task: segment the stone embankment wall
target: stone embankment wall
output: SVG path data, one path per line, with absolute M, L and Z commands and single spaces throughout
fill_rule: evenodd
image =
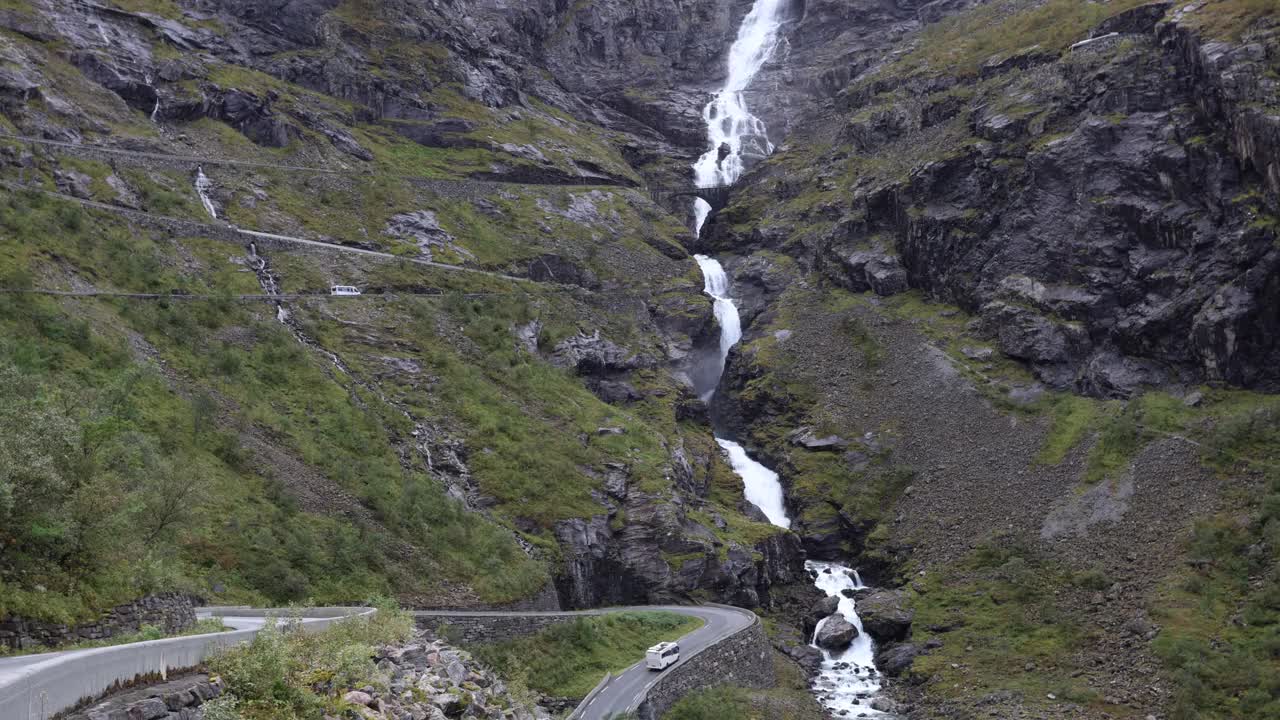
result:
M 0 645 L 15 650 L 29 649 L 39 646 L 52 647 L 89 640 L 98 640 L 138 632 L 142 625 L 154 625 L 171 634 L 179 632 L 193 626 L 196 621 L 194 601 L 191 596 L 175 593 L 165 593 L 146 597 L 114 608 L 106 612 L 96 621 L 74 626 L 43 622 L 19 617 L 7 617 L 0 621 Z
M 754 688 L 769 688 L 776 683 L 770 645 L 762 623 L 757 619 L 752 625 L 686 659 L 666 670 L 648 690 L 637 711 L 640 720 L 656 720 L 680 699 L 689 693 L 723 684 Z
M 415 620 L 418 628 L 447 636 L 450 640 L 459 644 L 482 644 L 529 636 L 537 633 L 549 627 L 582 618 L 584 614 L 545 614 L 511 615 L 502 614 L 482 615 L 440 613 L 442 614 L 416 614 Z

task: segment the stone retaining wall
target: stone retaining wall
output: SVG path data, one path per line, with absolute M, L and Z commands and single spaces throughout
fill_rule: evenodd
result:
M 193 626 L 196 621 L 193 597 L 176 593 L 166 593 L 146 597 L 114 608 L 106 612 L 96 621 L 74 626 L 43 622 L 19 617 L 8 617 L 0 621 L 0 645 L 16 650 L 30 649 L 37 646 L 54 647 L 89 640 L 97 640 L 138 632 L 142 625 L 152 625 L 162 628 L 167 634 L 174 634 Z
M 772 687 L 776 681 L 769 642 L 762 623 L 757 619 L 752 625 L 667 669 L 648 690 L 637 710 L 639 720 L 656 720 L 687 693 L 725 684 L 754 688 Z
M 451 641 L 460 644 L 482 644 L 529 636 L 555 625 L 573 621 L 584 616 L 580 614 L 499 615 L 428 615 L 420 614 L 415 617 L 417 627 L 441 634 L 441 629 Z

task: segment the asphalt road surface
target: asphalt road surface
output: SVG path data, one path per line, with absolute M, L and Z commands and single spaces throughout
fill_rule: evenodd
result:
M 664 611 L 700 618 L 705 622 L 702 627 L 678 639 L 683 660 L 749 626 L 755 621 L 755 614 L 748 610 L 718 605 L 698 606 L 637 606 L 584 611 L 571 614 L 594 615 L 616 612 L 641 611 Z M 651 685 L 665 672 L 670 672 L 673 666 L 661 671 L 651 671 L 645 667 L 643 658 L 638 658 L 638 662 L 614 676 L 610 681 L 588 704 L 580 716 L 581 720 L 601 720 L 635 711 Z M 432 612 L 414 613 L 433 616 L 476 616 L 491 615 L 500 616 L 558 615 L 570 613 L 504 612 L 459 612 Z

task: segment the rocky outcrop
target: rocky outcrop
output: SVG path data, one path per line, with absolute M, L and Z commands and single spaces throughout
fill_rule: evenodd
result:
M 464 712 L 470 717 L 490 717 L 492 712 L 518 720 L 540 720 L 552 717 L 544 708 L 512 695 L 505 682 L 488 669 L 475 662 L 469 653 L 428 635 L 419 635 L 406 644 L 380 648 L 373 659 L 378 669 L 376 682 L 343 693 L 343 698 L 364 720 L 394 720 L 407 717 L 435 720 L 462 716 Z
M 1280 299 L 1280 252 L 1275 245 L 1280 194 L 1280 120 L 1260 109 L 1276 97 L 1276 84 L 1265 69 L 1280 43 L 1275 22 L 1261 21 L 1240 43 L 1206 42 L 1194 30 L 1195 6 L 1177 12 L 1158 2 L 1123 13 L 1092 29 L 1091 37 L 1121 33 L 1059 54 L 1041 51 L 1017 53 L 981 68 L 982 89 L 971 78 L 932 74 L 870 76 L 836 100 L 849 121 L 831 158 L 804 161 L 809 170 L 769 162 L 751 178 L 772 200 L 757 204 L 751 189 L 708 227 L 708 245 L 775 249 L 806 228 L 788 252 L 847 290 L 888 295 L 913 287 L 975 314 L 1004 353 L 1027 363 L 1048 386 L 1105 397 L 1126 397 L 1149 386 L 1208 381 L 1270 391 L 1280 388 L 1280 350 L 1273 308 Z M 799 148 L 830 130 L 830 122 L 815 118 L 797 130 L 788 143 Z M 873 157 L 855 169 L 857 181 L 843 187 L 833 179 L 847 157 Z M 870 14 L 867 20 L 885 33 L 900 20 Z M 891 167 L 905 153 L 913 156 L 909 167 Z M 794 197 L 802 211 L 785 209 Z M 973 90 L 981 99 L 962 99 Z
M 804 555 L 796 536 L 780 532 L 752 546 L 732 544 L 721 551 L 712 532 L 687 518 L 679 508 L 660 499 L 622 489 L 619 494 L 626 494 L 613 514 L 561 521 L 555 531 L 565 560 L 557 581 L 562 606 L 568 609 L 627 604 L 662 603 L 682 600 L 698 590 L 712 594 L 718 601 L 745 607 L 770 607 L 772 586 L 794 582 L 803 575 Z M 614 523 L 623 516 L 626 524 L 615 530 Z
M 919 646 L 909 643 L 895 643 L 882 646 L 876 651 L 875 658 L 876 665 L 883 674 L 892 677 L 897 677 L 909 672 L 917 656 L 921 655 L 921 650 Z
M 910 632 L 914 612 L 909 608 L 907 594 L 901 590 L 880 590 L 859 598 L 857 602 L 857 610 L 865 631 L 877 641 L 882 643 L 900 641 L 906 639 Z

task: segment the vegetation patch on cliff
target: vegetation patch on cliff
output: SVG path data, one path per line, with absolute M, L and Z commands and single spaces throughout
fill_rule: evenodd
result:
M 911 584 L 916 615 L 912 632 L 914 640 L 923 643 L 932 635 L 941 640 L 941 644 L 916 660 L 913 671 L 928 679 L 927 692 L 940 697 L 977 697 L 999 691 L 1016 691 L 1027 705 L 1047 704 L 1050 697 L 1087 706 L 1102 702 L 1101 694 L 1076 680 L 1076 652 L 1088 640 L 1089 626 L 1058 601 L 1059 588 L 1092 582 L 1089 577 L 1072 575 L 1044 554 L 1005 538 L 996 537 L 953 567 L 938 569 Z

